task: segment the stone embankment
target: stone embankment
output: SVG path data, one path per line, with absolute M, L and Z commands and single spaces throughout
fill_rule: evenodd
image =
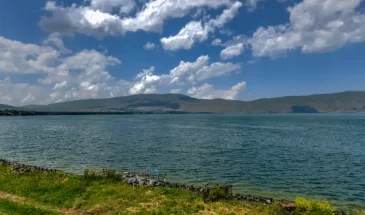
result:
M 155 186 L 160 186 L 168 188 L 180 188 L 188 190 L 195 193 L 200 194 L 204 196 L 208 196 L 210 192 L 218 187 L 222 190 L 227 199 L 232 199 L 246 201 L 256 202 L 260 202 L 264 204 L 272 204 L 274 199 L 270 198 L 251 196 L 247 196 L 239 194 L 232 194 L 232 185 L 201 186 L 197 186 L 178 183 L 171 183 L 167 182 L 163 176 L 161 181 L 157 175 L 149 174 L 137 172 L 121 172 L 113 170 L 102 169 L 102 170 L 89 171 L 88 169 L 87 174 L 95 177 L 99 177 L 112 176 L 117 178 L 122 181 L 126 182 L 132 186 L 141 186 L 141 185 L 154 187 Z M 0 159 L 0 164 L 4 165 L 11 166 L 13 171 L 20 174 L 23 173 L 38 172 L 51 173 L 58 172 L 68 174 L 60 170 L 40 167 L 39 166 L 27 165 L 22 164 L 8 161 L 4 159 Z
M 46 168 L 30 165 L 26 165 L 12 162 L 2 159 L 0 159 L 0 164 L 5 165 L 11 166 L 13 171 L 17 173 L 21 173 L 38 172 L 46 172 L 50 173 L 55 172 L 64 172 L 60 170 Z
M 126 182 L 132 186 L 138 186 L 142 185 L 147 186 L 160 186 L 168 188 L 180 188 L 188 190 L 192 192 L 203 196 L 204 197 L 208 197 L 210 193 L 214 190 L 218 189 L 221 191 L 221 195 L 227 199 L 232 199 L 236 200 L 245 201 L 256 202 L 266 204 L 271 204 L 275 201 L 271 198 L 256 196 L 237 194 L 232 194 L 232 185 L 218 185 L 208 186 L 209 184 L 205 186 L 198 186 L 190 185 L 179 183 L 174 183 L 166 182 L 164 175 L 161 181 L 158 175 L 135 172 L 121 172 L 110 170 L 103 169 L 103 170 L 90 171 L 89 170 L 87 174 L 100 177 L 105 176 L 115 176 L 121 180 Z

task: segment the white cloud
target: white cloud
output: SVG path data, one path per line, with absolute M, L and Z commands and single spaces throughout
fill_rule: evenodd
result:
M 56 83 L 53 89 L 54 90 L 61 89 L 67 86 L 67 81 L 62 81 L 64 82 Z
M 182 89 L 172 89 L 170 92 L 174 94 L 180 94 L 182 91 Z
M 235 33 L 233 31 L 227 28 L 223 29 L 220 29 L 219 32 L 221 35 L 230 36 L 231 36 Z
M 246 82 L 241 82 L 239 83 L 228 90 L 223 90 L 215 89 L 214 86 L 206 83 L 203 85 L 198 87 L 194 87 L 188 90 L 187 94 L 193 97 L 203 99 L 212 99 L 221 98 L 229 100 L 232 100 L 237 99 L 238 95 L 244 90 L 246 86 Z
M 260 1 L 264 1 L 262 0 L 246 0 L 245 5 L 249 8 L 247 9 L 252 10 L 256 9 L 257 5 Z
M 4 52 L 0 52 L 0 73 L 12 74 L 22 72 L 28 72 L 37 73 L 38 80 L 33 80 L 35 84 L 21 83 L 15 83 L 9 78 L 0 81 L 0 103 L 5 103 L 13 105 L 40 104 L 45 104 L 73 100 L 95 98 L 104 98 L 142 93 L 152 93 L 161 92 L 159 88 L 163 88 L 165 93 L 175 89 L 190 86 L 212 78 L 231 74 L 242 67 L 238 64 L 217 62 L 209 63 L 209 56 L 202 56 L 198 58 L 193 62 L 187 62 L 181 61 L 179 65 L 166 74 L 154 75 L 155 68 L 151 67 L 141 73 L 136 75 L 136 79 L 131 81 L 120 80 L 110 74 L 107 69 L 122 63 L 118 58 L 93 50 L 84 50 L 74 53 L 59 51 L 63 48 L 59 46 L 52 47 L 44 45 L 26 44 L 18 41 L 14 41 L 1 37 L 0 40 L 0 49 Z
M 152 50 L 158 47 L 157 46 L 156 44 L 151 42 L 147 42 L 144 46 L 144 49 L 147 50 Z
M 247 36 L 239 35 L 234 37 L 233 38 L 233 39 L 224 43 L 223 44 L 221 40 L 214 40 L 212 43 L 212 45 L 226 47 L 221 51 L 220 55 L 221 59 L 226 60 L 240 55 L 244 52 L 246 47 L 249 43 L 247 38 L 245 37 Z
M 240 43 L 226 47 L 224 50 L 221 51 L 220 55 L 221 59 L 225 60 L 230 59 L 236 56 L 238 56 L 242 54 L 244 50 L 244 45 L 243 43 Z
M 90 35 L 104 36 L 105 35 L 117 35 L 124 34 L 125 30 L 121 24 L 121 20 L 119 16 L 103 12 L 92 8 L 87 6 L 78 6 L 74 4 L 70 7 L 57 6 L 55 2 L 51 1 L 48 1 L 45 6 L 45 10 L 52 13 L 52 17 L 41 17 L 39 25 L 46 30 L 52 32 L 56 32 L 66 34 L 71 34 L 75 32 Z
M 198 8 L 195 12 L 195 13 L 191 15 L 192 18 L 197 19 L 201 17 L 207 16 L 206 15 L 207 11 L 203 8 Z
M 22 105 L 35 103 L 40 104 L 70 100 L 89 98 L 108 97 L 122 95 L 127 95 L 131 84 L 123 80 L 117 80 L 110 75 L 106 68 L 121 63 L 118 59 L 101 53 L 94 50 L 84 50 L 72 55 L 68 53 L 61 52 L 57 49 L 47 46 L 41 46 L 33 44 L 26 44 L 0 37 L 0 73 L 6 73 L 9 75 L 16 73 L 37 73 L 42 76 L 36 84 L 20 83 L 13 83 L 10 77 L 1 80 L 0 87 L 0 103 L 6 103 L 16 105 Z
M 136 6 L 136 4 L 135 0 L 87 0 L 85 1 L 90 1 L 90 5 L 93 9 L 102 11 L 103 12 L 109 13 L 113 12 L 113 9 L 118 9 L 119 13 L 122 14 L 128 14 L 134 10 Z
M 146 76 L 151 75 L 152 75 L 155 70 L 155 68 L 156 67 L 152 66 L 148 69 L 144 69 L 143 72 L 137 74 L 135 78 L 135 79 L 139 80 L 137 79 L 141 79 Z
M 64 58 L 61 64 L 56 67 L 55 72 L 50 74 L 43 79 L 38 81 L 46 86 L 53 85 L 53 91 L 50 95 L 50 100 L 60 102 L 60 101 L 104 97 L 111 97 L 123 95 L 127 95 L 128 90 L 131 86 L 131 83 L 123 80 L 117 80 L 113 77 L 110 74 L 105 68 L 119 64 L 121 62 L 116 58 L 108 56 L 94 50 L 83 50 L 74 55 Z
M 323 52 L 331 51 L 340 48 L 349 43 L 365 42 L 365 14 L 357 10 L 360 6 L 362 0 L 305 0 L 287 9 L 290 14 L 290 23 L 284 25 L 270 26 L 266 28 L 260 27 L 254 34 L 250 41 L 254 56 L 265 56 L 276 57 L 289 51 L 299 49 L 304 53 Z
M 66 53 L 70 52 L 70 50 L 66 49 L 64 45 L 62 38 L 61 40 L 61 35 L 58 33 L 51 33 L 43 42 L 43 44 L 48 45 L 52 45 L 59 49 L 61 52 L 65 52 Z
M 142 71 L 144 72 L 137 74 L 136 79 L 140 80 L 132 86 L 129 91 L 130 94 L 144 94 L 155 93 L 157 92 L 156 85 L 161 81 L 161 77 L 156 75 L 152 75 L 155 70 L 155 68 L 153 67 L 151 67 L 148 69 Z
M 1 80 L 0 81 L 0 103 L 7 104 L 16 104 L 14 105 L 30 104 L 34 102 L 39 102 L 36 97 L 47 97 L 47 91 L 46 91 L 42 88 L 36 85 L 32 85 L 25 83 L 13 83 L 10 77 L 6 77 L 5 79 Z
M 142 11 L 137 13 L 136 17 L 124 19 L 122 23 L 124 27 L 130 31 L 144 30 L 145 31 L 161 31 L 164 21 L 170 18 L 178 18 L 186 16 L 193 8 L 207 7 L 216 9 L 220 7 L 229 5 L 233 2 L 230 0 L 193 0 L 195 1 L 187 0 L 182 0 L 177 3 L 176 0 L 155 0 L 147 3 Z
M 198 72 L 209 64 L 209 57 L 207 56 L 201 56 L 194 62 L 187 62 L 181 61 L 179 65 L 170 71 L 170 82 L 179 84 L 194 83 L 197 81 L 197 76 Z
M 191 21 L 182 29 L 180 31 L 177 35 L 163 38 L 161 40 L 162 45 L 165 50 L 176 51 L 174 50 L 185 49 L 191 49 L 195 42 L 199 41 L 200 42 L 205 41 L 208 37 L 209 30 L 206 25 L 204 28 L 201 22 Z
M 212 43 L 213 46 L 222 46 L 223 44 L 222 45 L 222 40 L 218 38 L 217 38 L 213 40 Z
M 207 23 L 210 23 L 208 24 L 216 28 L 220 28 L 224 27 L 225 24 L 229 22 L 237 15 L 238 11 L 242 6 L 242 3 L 238 1 L 237 1 L 228 8 L 224 10 L 222 14 L 215 19 L 211 20 Z
M 91 0 L 89 5 L 78 6 L 74 4 L 69 7 L 64 7 L 57 5 L 52 1 L 46 2 L 45 10 L 51 13 L 51 16 L 43 16 L 38 24 L 43 28 L 51 32 L 57 32 L 67 34 L 76 32 L 91 35 L 103 36 L 106 35 L 122 35 L 127 31 L 135 32 L 140 30 L 147 31 L 161 31 L 164 23 L 168 19 L 184 17 L 190 13 L 193 9 L 197 8 L 206 7 L 215 9 L 232 4 L 232 0 L 196 0 L 192 1 L 188 0 L 183 0 L 176 3 L 176 0 L 156 0 L 147 2 L 142 10 L 138 12 L 132 17 L 123 17 L 120 15 L 111 14 L 111 10 L 119 8 L 121 13 L 130 13 L 135 7 L 134 1 L 130 0 Z
M 0 36 L 0 72 L 13 73 L 41 73 L 50 72 L 53 70 L 52 65 L 57 62 L 59 56 L 59 52 L 50 47 L 46 46 L 40 46 L 32 44 L 25 44 L 18 41 L 10 40 Z
M 210 78 L 217 77 L 229 74 L 235 71 L 237 71 L 242 67 L 238 64 L 217 62 L 209 65 L 209 56 L 201 56 L 194 62 L 188 62 L 180 61 L 180 65 L 171 70 L 169 75 L 171 83 L 184 84 L 191 83 L 195 83 L 206 80 Z
M 137 81 L 129 91 L 130 94 L 149 93 L 154 93 L 158 91 L 158 88 L 162 86 L 167 87 L 172 87 L 178 85 L 189 85 L 197 83 L 212 78 L 227 75 L 233 72 L 237 71 L 242 67 L 238 64 L 217 62 L 209 64 L 209 56 L 201 56 L 194 62 L 187 62 L 181 61 L 178 66 L 171 70 L 169 74 L 155 75 L 153 73 L 155 69 L 152 67 L 144 71 L 136 76 Z
M 216 28 L 221 28 L 235 17 L 239 9 L 242 5 L 242 3 L 237 1 L 228 8 L 224 10 L 222 14 L 214 19 L 212 19 L 203 24 L 201 21 L 192 21 L 186 24 L 184 28 L 181 29 L 177 35 L 163 38 L 161 40 L 162 45 L 165 50 L 174 51 L 181 49 L 187 49 L 185 50 L 191 49 L 193 45 L 197 42 L 202 42 L 208 39 L 208 35 L 210 32 L 214 32 Z

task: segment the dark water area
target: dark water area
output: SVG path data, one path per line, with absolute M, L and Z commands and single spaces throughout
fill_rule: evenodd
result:
M 236 192 L 290 199 L 299 196 L 328 199 L 340 204 L 365 204 L 365 114 L 282 114 L 278 115 L 131 115 L 109 116 L 52 116 L 0 117 L 0 157 L 14 161 L 54 168 L 81 174 L 85 168 L 106 168 L 135 171 L 146 171 L 156 169 L 162 174 L 166 174 L 169 181 L 201 185 L 209 182 L 218 183 L 233 184 Z

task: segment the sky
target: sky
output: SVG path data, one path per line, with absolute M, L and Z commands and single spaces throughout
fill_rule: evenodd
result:
M 18 0 L 1 0 L 0 5 L 0 104 L 18 105 L 43 104 L 90 98 L 105 98 L 138 94 L 163 93 L 179 93 L 202 99 L 221 98 L 225 99 L 248 100 L 294 95 L 303 95 L 338 92 L 353 90 L 365 90 L 365 0 L 68 0 L 56 1 L 34 0 L 30 1 Z

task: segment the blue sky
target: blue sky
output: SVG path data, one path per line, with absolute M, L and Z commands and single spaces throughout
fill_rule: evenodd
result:
M 0 2 L 0 103 L 17 105 L 40 104 L 90 98 L 101 98 L 146 93 L 183 93 L 194 97 L 208 99 L 215 98 L 251 100 L 260 98 L 337 92 L 351 90 L 365 90 L 365 60 L 365 17 L 363 0 L 196 0 L 84 0 L 42 1 L 5 0 Z

